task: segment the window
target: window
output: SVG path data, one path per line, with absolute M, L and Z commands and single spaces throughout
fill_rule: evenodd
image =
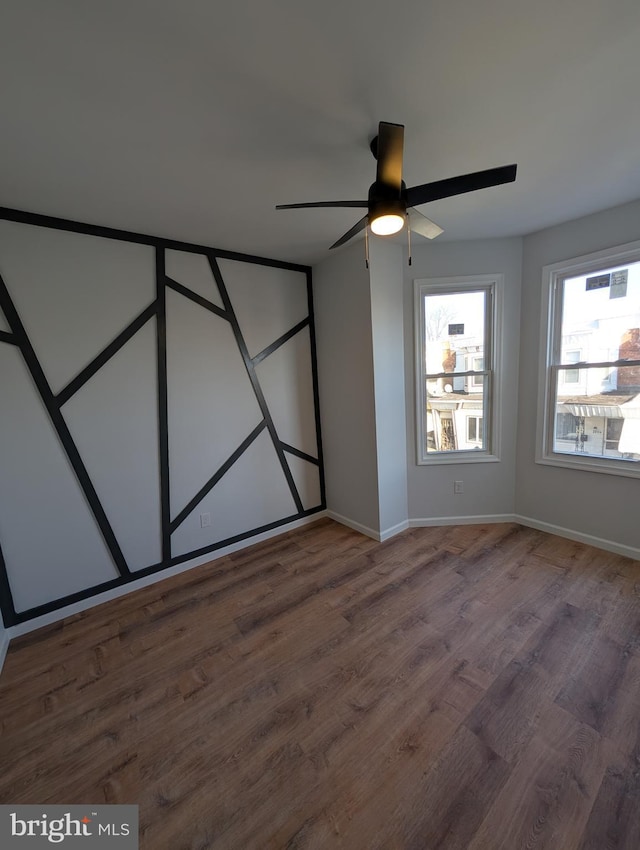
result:
M 481 276 L 472 278 L 459 278 L 415 281 L 416 328 L 417 460 L 419 464 L 452 462 L 498 460 L 497 448 L 495 368 L 496 358 L 496 327 L 500 293 L 503 282 L 502 276 Z
M 623 420 L 620 418 L 606 419 L 605 442 L 605 448 L 612 451 L 617 451 L 622 431 Z
M 483 439 L 483 421 L 482 417 L 469 416 L 471 417 L 467 417 L 467 441 L 470 443 L 478 444 L 482 445 Z
M 623 475 L 640 475 L 640 242 L 547 267 L 544 271 L 545 297 L 543 319 L 548 335 L 541 365 L 540 412 L 537 462 L 588 469 Z
M 566 369 L 562 374 L 562 379 L 565 384 L 576 384 L 580 382 L 580 369 Z M 579 363 L 581 359 L 581 354 L 580 350 L 567 350 L 563 357 L 564 362 L 569 363 Z
M 484 368 L 484 359 L 481 355 L 480 357 L 472 357 L 471 362 L 470 369 L 477 373 L 482 371 Z M 471 377 L 471 385 L 474 387 L 482 387 L 483 376 L 480 374 L 473 374 Z
M 575 439 L 578 427 L 578 418 L 571 413 L 563 412 L 557 412 L 556 417 L 556 440 L 570 440 Z

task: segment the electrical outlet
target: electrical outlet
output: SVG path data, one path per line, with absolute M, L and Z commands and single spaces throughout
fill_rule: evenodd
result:
M 200 514 L 200 524 L 201 528 L 207 527 L 211 525 L 211 514 L 208 512 Z
M 453 491 L 455 495 L 459 495 L 464 493 L 464 485 L 463 481 L 454 481 L 453 484 Z

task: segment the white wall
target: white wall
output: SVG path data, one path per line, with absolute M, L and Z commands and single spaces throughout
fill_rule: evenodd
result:
M 371 297 L 369 275 L 364 263 L 363 243 L 359 241 L 353 245 L 339 251 L 313 268 L 313 278 L 316 339 L 327 506 L 330 513 L 367 532 L 379 533 L 378 481 L 375 420 L 374 371 L 372 343 Z
M 306 271 L 237 260 L 220 260 L 222 283 L 217 283 L 206 255 L 157 246 L 171 281 L 165 287 L 169 514 L 164 525 L 185 513 L 170 533 L 170 551 L 163 553 L 161 427 L 163 405 L 159 391 L 158 332 L 162 346 L 161 320 L 156 314 L 156 246 L 0 220 L 0 274 L 52 394 L 38 388 L 28 368 L 26 351 L 0 308 L 0 386 L 2 390 L 0 432 L 0 542 L 18 622 L 106 589 L 104 584 L 119 583 L 118 556 L 81 485 L 84 467 L 130 575 L 169 566 L 263 532 L 275 524 L 294 521 L 322 507 Z M 144 323 L 73 393 L 54 398 L 146 310 Z M 194 502 L 209 481 L 213 488 Z
M 518 371 L 522 242 L 519 238 L 452 243 L 448 242 L 414 245 L 411 267 L 404 263 L 406 417 L 407 425 L 408 509 L 411 521 L 509 515 L 513 513 L 515 486 L 515 463 L 517 428 Z M 498 331 L 502 338 L 501 399 L 501 445 L 499 462 L 463 463 L 419 466 L 416 461 L 414 300 L 413 283 L 415 279 L 466 276 L 483 274 L 504 274 L 505 280 L 501 327 Z M 453 495 L 453 480 L 463 480 L 464 494 Z
M 383 539 L 408 526 L 405 403 L 404 393 L 402 249 L 399 245 L 381 240 L 370 240 L 369 270 L 365 264 L 364 243 L 360 240 L 314 267 L 314 292 L 325 470 L 327 485 L 327 507 L 330 515 L 379 539 Z
M 638 479 L 535 464 L 538 375 L 541 320 L 542 269 L 546 265 L 640 239 L 640 201 L 631 203 L 559 225 L 527 236 L 524 241 L 520 374 L 520 395 L 518 413 L 518 440 L 515 509 L 519 515 L 585 535 L 640 549 L 640 528 L 638 522 Z
M 384 537 L 405 527 L 408 522 L 406 425 L 403 344 L 404 336 L 404 311 L 402 277 L 403 254 L 401 245 L 371 239 L 370 244 L 370 278 L 372 335 L 374 374 L 374 400 L 376 431 L 376 451 L 378 475 L 379 513 L 379 533 Z

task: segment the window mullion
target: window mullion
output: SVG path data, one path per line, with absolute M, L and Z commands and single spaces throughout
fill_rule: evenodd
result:
M 487 369 L 482 370 L 470 370 L 458 372 L 428 373 L 425 374 L 426 380 L 433 380 L 450 377 L 455 378 L 474 376 L 488 376 L 491 370 Z
M 583 360 L 572 363 L 566 363 L 560 362 L 556 364 L 556 368 L 569 369 L 596 368 L 608 368 L 631 367 L 635 367 L 640 366 L 640 360 L 626 360 L 604 361 L 581 361 Z

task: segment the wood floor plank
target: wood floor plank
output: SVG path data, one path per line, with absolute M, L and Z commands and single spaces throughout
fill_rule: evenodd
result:
M 565 604 L 550 624 L 544 624 L 535 632 L 517 657 L 508 664 L 488 689 L 485 695 L 465 721 L 466 726 L 509 762 L 516 760 L 536 730 L 546 704 L 540 698 L 554 699 L 561 688 L 565 677 L 572 668 L 574 658 L 591 645 L 597 621 L 595 615 Z
M 627 764 L 622 766 L 615 764 L 607 768 L 583 835 L 577 850 L 636 850 L 640 845 L 640 819 L 638 815 L 638 802 L 640 798 L 640 779 L 637 764 Z
M 576 665 L 568 680 L 556 698 L 556 703 L 585 723 L 589 723 L 597 732 L 602 732 L 611 714 L 615 711 L 617 702 L 616 697 L 625 675 L 630 655 L 629 650 L 607 637 L 599 635 L 591 644 L 588 650 L 581 659 L 576 660 Z
M 529 742 L 482 825 L 469 845 L 468 850 L 512 850 L 516 848 L 530 848 L 534 850 L 577 850 L 604 772 L 608 751 L 597 732 L 550 703 L 543 713 L 539 727 Z
M 381 544 L 326 518 L 88 610 L 11 643 L 0 682 L 0 803 L 135 803 L 140 806 L 141 850 L 583 850 L 638 849 L 640 837 L 640 563 L 513 524 L 410 529 Z
M 404 802 L 400 801 L 390 820 L 385 835 L 380 835 L 372 846 L 383 850 L 391 838 L 407 850 L 437 849 L 445 847 L 449 850 L 466 850 L 472 837 L 479 827 L 492 803 L 508 777 L 510 770 L 508 765 L 464 726 L 460 726 L 454 736 L 437 758 L 433 766 L 417 780 L 412 802 L 415 808 L 410 818 L 406 817 Z

